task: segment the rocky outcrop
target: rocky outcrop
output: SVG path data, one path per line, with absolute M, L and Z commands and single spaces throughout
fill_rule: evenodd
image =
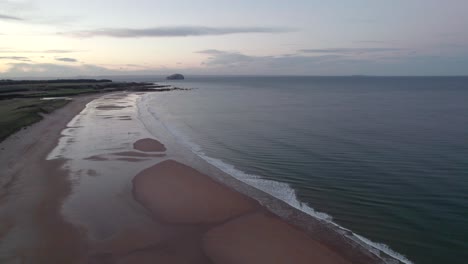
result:
M 183 80 L 184 78 L 185 77 L 181 74 L 173 74 L 171 75 L 166 77 L 167 80 Z

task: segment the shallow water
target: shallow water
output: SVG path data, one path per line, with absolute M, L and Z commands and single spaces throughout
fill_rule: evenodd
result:
M 468 78 L 439 78 L 291 77 L 199 77 L 183 82 L 174 82 L 178 86 L 198 88 L 190 91 L 150 94 L 144 100 L 152 115 L 144 118 L 154 118 L 154 123 L 162 123 L 169 133 L 211 163 L 247 182 L 299 207 L 304 203 L 304 211 L 314 209 L 327 214 L 319 217 L 332 217 L 334 222 L 374 241 L 383 243 L 417 263 L 464 263 L 467 257 L 468 217 L 468 123 Z

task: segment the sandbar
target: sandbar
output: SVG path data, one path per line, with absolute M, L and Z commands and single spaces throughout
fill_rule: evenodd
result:
M 216 223 L 224 221 L 228 219 L 251 211 L 255 209 L 259 206 L 257 202 L 252 199 L 242 195 L 214 181 L 205 175 L 190 167 L 172 160 L 166 160 L 140 172 L 133 180 L 135 198 L 151 211 L 158 220 L 173 223 Z
M 134 149 L 145 152 L 161 152 L 166 151 L 166 147 L 161 143 L 158 141 L 154 139 L 149 138 L 146 138 L 138 140 L 133 144 Z

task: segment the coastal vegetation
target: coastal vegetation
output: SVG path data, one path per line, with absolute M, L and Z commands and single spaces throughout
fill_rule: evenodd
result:
M 109 80 L 97 80 L 85 79 L 81 80 L 73 79 L 71 80 L 45 80 L 41 81 L 33 80 L 21 80 L 17 81 L 7 80 L 0 80 L 0 100 L 16 98 L 27 98 L 72 96 L 81 94 L 107 92 L 111 91 L 136 90 L 140 90 L 152 87 L 153 83 L 119 82 L 113 82 Z
M 25 127 L 39 121 L 43 118 L 43 114 L 51 113 L 53 111 L 67 104 L 70 101 L 65 99 L 51 100 L 42 100 L 39 98 L 16 98 L 9 100 L 2 100 L 0 106 L 0 141 L 2 141 L 10 135 L 24 127 Z

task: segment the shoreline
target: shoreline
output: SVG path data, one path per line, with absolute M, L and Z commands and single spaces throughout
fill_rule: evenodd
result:
M 235 170 L 245 175 L 245 172 L 239 170 L 221 160 L 207 156 L 203 154 L 200 158 L 207 165 L 202 165 L 202 171 L 206 172 L 207 176 L 217 181 L 223 179 L 221 183 L 231 188 L 240 193 L 259 201 L 267 210 L 284 221 L 292 225 L 311 236 L 319 235 L 315 238 L 322 243 L 336 249 L 351 259 L 359 260 L 358 263 L 405 263 L 409 264 L 413 263 L 404 256 L 388 247 L 387 245 L 372 241 L 334 222 L 330 215 L 317 211 L 296 199 L 297 204 L 292 204 L 288 201 L 281 199 L 270 193 L 233 175 Z M 228 169 L 218 166 L 217 162 L 221 162 L 224 166 L 228 166 Z M 198 151 L 192 150 L 197 155 L 199 155 Z M 252 177 L 259 177 L 255 175 L 248 175 Z M 274 182 L 281 184 L 281 182 Z
M 71 190 L 67 174 L 61 167 L 64 161 L 59 160 L 51 161 L 46 160 L 48 154 L 55 146 L 61 137 L 61 133 L 68 123 L 84 109 L 88 103 L 100 96 L 96 95 L 76 96 L 70 103 L 46 116 L 40 121 L 15 133 L 0 143 L 0 164 L 2 168 L 0 201 L 0 230 L 2 230 L 0 240 L 8 248 L 0 251 L 0 260 L 9 261 L 18 261 L 22 263 L 50 263 L 49 260 L 65 263 L 70 259 L 67 255 L 74 256 L 73 250 L 82 250 L 84 244 L 81 238 L 81 232 L 63 219 L 60 212 L 62 202 Z M 71 248 L 68 243 L 77 243 Z M 18 209 L 25 210 L 21 213 L 17 213 Z M 25 198 L 24 193 L 29 193 Z M 7 252 L 9 247 L 12 252 Z
M 182 145 L 190 151 L 189 158 L 184 161 L 194 168 L 204 173 L 214 180 L 258 201 L 274 214 L 312 236 L 317 235 L 316 239 L 332 247 L 337 248 L 350 259 L 357 259 L 361 263 L 413 263 L 404 256 L 384 244 L 372 241 L 334 222 L 329 215 L 315 210 L 297 199 L 292 201 L 286 197 L 278 197 L 275 193 L 256 184 L 256 180 L 264 181 L 260 176 L 247 174 L 222 160 L 206 155 L 202 150 L 200 146 L 195 144 L 178 130 L 164 124 L 158 127 L 144 121 L 147 131 L 156 131 L 152 135 L 157 138 L 161 137 L 161 131 L 166 130 L 174 142 L 178 145 Z M 151 112 L 146 105 L 150 105 L 151 101 L 145 100 L 145 96 L 138 99 L 139 114 L 142 115 L 141 121 L 146 120 L 150 116 L 150 121 L 163 119 L 159 115 Z M 274 184 L 285 185 L 285 183 L 270 181 Z M 362 262 L 363 258 L 370 262 Z M 168 139 L 166 134 L 164 140 Z
M 193 182 L 187 186 L 188 177 L 180 179 L 168 185 L 181 187 L 184 191 L 171 191 L 168 197 L 152 200 L 162 202 L 162 213 L 143 201 L 136 185 L 136 181 L 144 171 L 152 171 L 148 179 L 153 180 L 155 175 L 161 175 L 159 167 L 171 160 L 171 147 L 167 148 L 166 158 L 166 147 L 153 138 L 153 146 L 136 141 L 126 143 L 132 151 L 112 153 L 92 156 L 86 161 L 93 166 L 104 167 L 112 155 L 122 157 L 113 160 L 121 165 L 133 163 L 140 173 L 131 175 L 133 186 L 131 195 L 149 212 L 156 213 L 155 222 L 136 229 L 121 229 L 109 238 L 94 242 L 89 240 L 88 230 L 71 222 L 63 214 L 63 201 L 69 198 L 73 188 L 78 188 L 71 178 L 74 170 L 67 165 L 67 170 L 63 169 L 67 159 L 47 159 L 57 143 L 62 144 L 65 149 L 69 148 L 76 138 L 62 135 L 70 120 L 75 119 L 71 112 L 64 109 L 74 106 L 73 110 L 77 117 L 86 105 L 99 96 L 86 96 L 79 102 L 71 103 L 43 120 L 19 135 L 15 134 L 16 142 L 30 133 L 37 142 L 26 141 L 19 145 L 11 143 L 8 149 L 13 153 L 16 147 L 17 154 L 11 153 L 11 159 L 18 161 L 7 170 L 12 175 L 30 181 L 31 177 L 24 174 L 33 172 L 37 176 L 34 182 L 38 180 L 43 189 L 34 189 L 36 197 L 42 192 L 44 194 L 38 203 L 29 202 L 36 219 L 43 234 L 39 236 L 41 240 L 47 241 L 46 245 L 21 254 L 37 258 L 39 262 L 53 259 L 65 263 L 75 263 L 87 259 L 96 263 L 117 258 L 137 260 L 159 259 L 172 260 L 174 256 L 166 253 L 162 254 L 159 247 L 153 248 L 154 244 L 166 244 L 180 254 L 197 259 L 199 263 L 207 263 L 207 256 L 216 263 L 221 263 L 227 260 L 258 263 L 259 260 L 271 262 L 276 259 L 252 258 L 252 254 L 258 254 L 247 248 L 242 248 L 244 243 L 232 245 L 246 254 L 233 254 L 231 249 L 218 247 L 219 239 L 227 240 L 232 230 L 246 230 L 250 222 L 258 224 L 259 228 L 247 232 L 259 231 L 258 237 L 265 237 L 263 243 L 269 243 L 276 238 L 269 233 L 279 230 L 286 230 L 280 236 L 291 244 L 301 241 L 296 247 L 302 247 L 305 253 L 297 261 L 305 261 L 319 256 L 324 263 L 379 263 L 383 261 L 368 249 L 352 241 L 327 223 L 321 221 L 254 187 L 240 181 L 232 176 L 225 183 L 210 174 L 196 171 L 197 167 L 190 167 L 179 163 L 171 165 L 167 173 L 174 173 L 182 169 L 181 175 L 197 175 L 203 183 Z M 100 113 L 109 113 L 102 120 L 119 119 L 107 122 L 131 122 L 132 117 L 119 115 L 129 106 L 118 106 L 123 97 L 108 94 L 103 103 L 91 106 Z M 198 205 L 201 209 L 185 207 L 180 204 L 167 204 L 172 197 L 180 200 L 183 193 L 206 188 L 207 191 L 199 196 Z M 283 243 L 273 244 L 279 255 L 296 257 L 291 246 Z M 219 202 L 209 208 L 202 209 L 207 196 L 214 191 L 217 195 L 211 199 Z M 262 203 L 243 192 L 242 187 L 263 197 Z M 144 246 L 153 245 L 143 254 L 130 255 Z M 88 174 L 94 178 L 99 177 L 100 173 L 89 169 Z M 152 194 L 159 185 L 155 185 L 145 192 Z M 231 210 L 226 211 L 223 205 L 230 204 L 234 206 Z M 246 219 L 247 223 L 228 225 L 231 221 L 235 223 Z M 220 213 L 213 213 L 210 208 L 221 208 Z M 263 225 L 271 227 L 270 231 L 261 231 Z M 308 248 L 315 248 L 313 255 L 306 252 Z M 3 236 L 14 228 L 10 227 L 4 232 L 0 231 Z M 186 209 L 180 211 L 173 211 L 181 206 Z M 189 199 L 181 204 L 197 201 Z M 248 200 L 247 205 L 237 200 Z M 216 184 L 207 183 L 205 179 L 209 179 Z M 262 204 L 264 200 L 269 200 L 268 205 Z M 268 252 L 263 252 L 263 257 L 268 257 Z M 111 105 L 105 100 L 116 101 Z M 238 239 L 242 240 L 247 238 L 241 235 Z M 191 242 L 180 240 L 181 236 Z M 60 143 L 67 138 L 73 140 Z M 160 217 L 168 213 L 171 217 Z M 96 115 L 91 112 L 82 115 Z M 68 130 L 76 130 L 71 125 Z M 248 238 L 246 242 L 254 243 Z M 229 218 L 224 215 L 229 212 Z M 142 165 L 135 164 L 143 161 Z M 16 185 L 11 182 L 8 186 Z

